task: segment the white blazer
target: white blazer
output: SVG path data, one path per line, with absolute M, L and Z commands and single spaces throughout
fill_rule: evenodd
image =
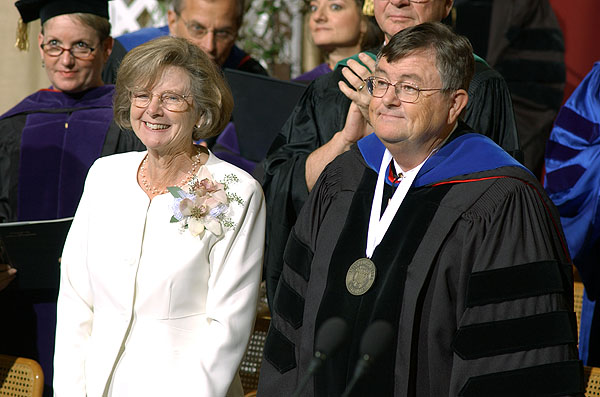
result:
M 89 171 L 83 195 L 67 238 L 62 258 L 54 364 L 54 391 L 59 396 L 204 396 L 242 395 L 237 371 L 252 329 L 257 301 L 264 247 L 265 207 L 261 187 L 249 174 L 211 155 L 205 165 L 218 182 L 229 174 L 238 175 L 239 182 L 230 184 L 229 189 L 243 199 L 243 205 L 231 203 L 229 215 L 236 225 L 218 237 L 207 231 L 202 238 L 192 236 L 188 230 L 182 231 L 178 223 L 171 223 L 173 197 L 169 194 L 160 195 L 150 201 L 137 182 L 137 169 L 146 153 L 132 152 L 98 159 Z

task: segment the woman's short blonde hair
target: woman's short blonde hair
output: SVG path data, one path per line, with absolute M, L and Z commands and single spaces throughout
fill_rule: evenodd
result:
M 182 68 L 188 75 L 190 79 L 190 89 L 193 100 L 192 111 L 196 111 L 195 119 L 200 120 L 193 132 L 192 140 L 205 139 L 219 134 L 224 128 L 230 119 L 233 106 L 233 98 L 229 87 L 223 78 L 220 70 L 201 49 L 182 38 L 163 36 L 136 47 L 127 53 L 122 61 L 117 74 L 114 102 L 114 111 L 115 121 L 121 128 L 130 129 L 131 125 L 130 117 L 131 93 L 141 89 L 149 90 L 157 84 L 165 69 L 170 66 Z
M 103 45 L 104 41 L 110 36 L 111 25 L 109 21 L 105 18 L 94 14 L 86 13 L 71 13 L 69 14 L 63 14 L 68 16 L 75 21 L 91 28 L 96 32 L 100 45 Z M 43 36 L 45 28 L 47 20 L 41 25 L 41 32 Z M 52 18 L 48 19 L 51 20 Z

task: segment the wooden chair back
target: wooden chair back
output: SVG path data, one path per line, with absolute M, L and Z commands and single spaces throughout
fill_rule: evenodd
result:
M 4 355 L 0 354 L 0 396 L 21 397 L 42 397 L 44 385 L 44 377 L 41 366 L 35 360 L 19 357 Z
M 594 367 L 590 367 L 584 366 L 584 375 L 585 393 L 585 397 L 595 397 L 600 396 L 600 368 Z
M 240 366 L 239 373 L 245 395 L 256 391 L 258 387 L 258 381 L 260 373 L 260 367 L 262 362 L 264 346 L 270 322 L 270 318 L 267 317 L 257 316 L 254 327 L 247 349 Z
M 581 317 L 584 291 L 584 287 L 582 282 L 574 282 L 574 310 L 576 314 L 577 324 L 577 331 L 579 335 Z

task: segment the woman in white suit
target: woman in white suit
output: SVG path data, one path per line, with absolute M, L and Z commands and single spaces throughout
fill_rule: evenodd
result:
M 233 103 L 231 95 L 217 68 L 201 50 L 183 39 L 163 37 L 134 48 L 123 60 L 117 78 L 115 102 L 115 120 L 125 128 L 131 127 L 149 150 L 111 156 L 97 160 L 87 176 L 84 192 L 63 252 L 56 338 L 54 389 L 57 396 L 158 396 L 177 395 L 218 396 L 243 395 L 237 372 L 250 335 L 256 310 L 264 243 L 264 201 L 260 185 L 246 172 L 217 158 L 204 147 L 194 145 L 192 141 L 217 135 L 229 120 Z

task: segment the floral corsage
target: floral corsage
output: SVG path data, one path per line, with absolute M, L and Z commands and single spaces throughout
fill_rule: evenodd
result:
M 230 183 L 240 182 L 236 174 L 227 174 L 222 182 L 216 182 L 206 167 L 202 167 L 184 188 L 175 187 L 167 187 L 168 191 L 176 198 L 172 206 L 173 212 L 171 223 L 179 222 L 182 230 L 188 229 L 192 235 L 202 238 L 206 230 L 217 236 L 222 235 L 225 230 L 236 226 L 228 215 L 231 203 L 237 203 L 243 206 L 243 200 L 236 194 L 228 191 Z

